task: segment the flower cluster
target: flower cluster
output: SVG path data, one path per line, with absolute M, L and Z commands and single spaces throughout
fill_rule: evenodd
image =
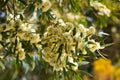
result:
M 110 17 L 110 13 L 111 13 L 110 9 L 109 9 L 104 5 L 101 3 L 97 1 L 92 1 L 90 4 L 90 6 L 94 8 L 96 10 L 98 10 L 98 14 L 101 15 L 105 15 L 109 17 Z
M 22 40 L 29 41 L 30 41 L 31 44 L 35 43 L 33 44 L 35 44 L 39 42 L 40 40 L 39 34 L 35 32 L 37 31 L 35 30 L 34 25 L 33 25 L 26 23 L 21 23 L 19 28 L 18 29 L 17 37 L 18 35 Z
M 20 38 L 17 38 L 17 42 L 16 51 L 16 55 L 17 55 L 19 60 L 21 60 L 25 59 L 25 52 L 23 47 L 22 49 L 22 44 L 19 39 Z
M 40 44 L 38 44 L 41 40 L 39 35 L 40 34 L 36 32 L 36 28 L 35 27 L 33 27 L 37 25 L 26 23 L 28 22 L 21 21 L 20 19 L 16 18 L 15 17 L 16 21 L 12 20 L 10 22 L 1 24 L 0 27 L 0 36 L 1 34 L 0 39 L 1 42 L 0 47 L 0 51 L 3 52 L 1 51 L 5 52 L 3 51 L 8 49 L 12 50 L 8 53 L 14 54 L 13 56 L 17 58 L 17 56 L 19 60 L 21 60 L 25 59 L 25 56 L 27 52 L 25 49 L 28 45 L 24 45 L 23 47 L 23 42 L 27 42 L 31 45 L 34 45 L 38 48 L 40 48 Z M 6 46 L 3 46 L 7 44 L 10 44 Z M 1 45 L 2 44 L 4 45 Z
M 95 29 L 94 27 L 86 28 L 85 28 L 83 24 L 79 24 L 79 26 L 76 26 L 71 23 L 67 22 L 66 23 L 61 19 L 59 19 L 57 24 L 56 22 L 49 26 L 47 28 L 42 38 L 41 39 L 42 51 L 43 55 L 43 59 L 47 62 L 52 66 L 53 66 L 56 71 L 62 70 L 64 68 L 71 68 L 76 71 L 78 68 L 78 63 L 76 59 L 75 60 L 75 56 L 78 60 L 79 57 L 78 56 L 82 54 L 87 54 L 87 52 L 86 47 L 92 51 L 94 52 L 99 49 L 101 49 L 100 43 L 96 42 L 92 39 L 90 39 L 93 34 L 95 34 Z M 69 63 L 74 64 L 71 67 L 67 64 Z
M 82 24 L 74 23 L 76 24 L 71 23 L 75 20 L 77 20 L 80 18 L 79 15 L 75 15 L 75 16 L 71 13 L 67 15 L 69 16 L 70 15 L 74 16 L 73 18 L 74 19 L 69 22 L 65 22 L 61 19 L 55 18 L 55 20 L 51 20 L 49 25 L 44 26 L 45 30 L 41 33 L 40 33 L 39 29 L 37 33 L 38 26 L 37 28 L 37 22 L 39 22 L 36 9 L 42 9 L 42 12 L 47 12 L 51 7 L 51 2 L 48 0 L 43 0 L 37 1 L 27 0 L 29 6 L 26 7 L 22 15 L 22 12 L 21 15 L 26 16 L 28 16 L 25 14 L 29 8 L 35 7 L 35 10 L 33 10 L 32 16 L 29 16 L 29 14 L 27 15 L 31 18 L 29 19 L 26 18 L 25 20 L 20 19 L 20 15 L 14 15 L 10 13 L 8 13 L 8 19 L 10 19 L 10 22 L 1 24 L 0 27 L 0 35 L 1 33 L 0 39 L 1 43 L 5 45 L 8 44 L 3 50 L 1 50 L 2 49 L 3 49 L 3 45 L 1 45 L 0 46 L 0 51 L 2 51 L 6 50 L 7 49 L 11 49 L 10 53 L 12 53 L 14 57 L 18 58 L 20 60 L 26 59 L 25 58 L 28 53 L 28 55 L 33 51 L 34 53 L 34 49 L 36 49 L 42 52 L 42 58 L 52 66 L 53 66 L 54 70 L 58 71 L 63 70 L 64 67 L 65 69 L 66 70 L 71 69 L 77 72 L 79 64 L 79 56 L 84 55 L 88 55 L 86 54 L 90 51 L 94 53 L 95 51 L 100 49 L 102 48 L 99 42 L 97 42 L 93 39 L 90 37 L 96 33 L 95 27 L 91 26 L 88 28 L 87 28 Z M 50 13 L 52 17 L 52 15 L 54 13 Z M 41 27 L 40 23 L 39 26 Z

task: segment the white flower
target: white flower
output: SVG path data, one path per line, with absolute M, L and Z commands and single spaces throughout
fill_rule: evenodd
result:
M 77 32 L 83 33 L 82 34 L 85 38 L 86 34 L 86 30 L 88 29 L 85 28 L 83 24 L 79 24 L 77 28 Z
M 83 40 L 81 36 L 79 35 L 82 33 L 78 32 L 74 35 L 74 39 L 79 42 L 81 42 Z
M 88 53 L 87 52 L 85 49 L 80 50 L 82 51 L 82 55 L 83 53 L 84 55 Z
M 36 10 L 33 14 L 33 15 L 29 20 L 29 21 L 34 23 L 38 21 L 37 14 Z M 31 25 L 31 24 L 30 23 L 30 25 Z
M 70 30 L 69 31 L 73 30 L 75 26 L 71 23 L 70 22 L 66 22 L 66 27 L 65 25 L 66 30 Z
M 72 70 L 77 71 L 78 69 L 78 63 L 76 62 L 72 63 L 75 65 L 73 67 L 72 65 Z
M 36 44 L 36 46 L 40 51 L 42 49 L 42 45 L 40 44 Z
M 75 17 L 73 13 L 68 13 L 66 16 L 69 21 L 73 22 L 75 19 Z
M 59 25 L 63 26 L 67 26 L 66 25 L 62 19 L 60 19 L 58 20 L 59 24 Z
M 37 31 L 33 28 L 31 28 L 30 31 L 31 32 L 35 33 Z
M 50 62 L 51 60 L 53 61 L 48 63 L 52 66 L 55 66 L 57 62 L 56 60 L 52 60 L 50 57 Z M 47 62 L 48 62 L 48 61 L 47 60 Z
M 67 21 L 74 22 L 74 20 L 79 20 L 80 18 L 80 16 L 76 14 L 70 13 L 66 13 L 68 14 L 64 16 L 69 20 Z
M 23 31 L 27 31 L 27 27 L 25 27 L 29 24 L 27 23 L 21 23 L 20 27 L 18 28 Z
M 101 15 L 105 15 L 109 17 L 110 17 L 110 12 L 111 14 L 110 8 L 109 10 L 106 6 L 101 3 L 97 1 L 91 1 L 90 4 L 92 7 L 99 11 L 98 14 Z
M 57 72 L 58 71 L 62 70 L 63 66 L 62 64 L 57 64 L 59 65 L 54 66 L 54 68 Z
M 81 49 L 79 50 L 83 49 L 83 48 L 85 44 L 85 40 L 82 38 L 81 37 L 78 43 L 78 49 Z
M 95 34 L 96 30 L 92 25 L 89 29 L 91 32 L 91 34 Z
M 64 34 L 63 32 L 63 39 L 66 39 L 63 41 L 72 42 L 72 37 L 71 37 L 69 32 L 65 32 Z
M 29 33 L 24 33 L 22 37 L 21 35 L 21 39 L 28 41 L 30 40 L 30 38 L 31 34 Z
M 42 0 L 42 11 L 44 12 L 48 11 L 51 7 L 51 2 L 48 0 Z
M 22 39 L 24 38 L 25 33 L 21 31 L 18 31 L 16 35 Z
M 47 62 L 48 62 L 52 59 L 50 57 L 45 55 L 45 57 L 43 54 L 42 58 Z
M 83 24 L 79 24 L 78 26 L 78 30 L 81 32 L 84 32 L 85 30 L 85 28 Z
M 48 26 L 47 31 L 49 33 L 46 33 L 50 35 L 51 34 L 58 34 L 55 32 L 59 30 L 56 30 L 56 28 L 52 26 Z
M 37 9 L 38 8 L 39 10 L 42 6 L 43 5 L 39 2 L 35 2 L 35 4 L 34 4 L 36 8 Z
M 75 72 L 78 68 L 78 63 L 76 61 L 75 63 L 73 57 L 68 56 L 68 62 L 72 63 L 73 65 L 72 64 L 72 68 Z
M 70 57 L 68 57 L 68 62 L 73 63 L 74 61 L 73 57 L 68 56 Z
M 62 62 L 65 62 L 65 60 L 67 56 L 67 54 L 66 53 L 62 53 L 61 57 L 60 58 Z
M 86 35 L 90 35 L 95 34 L 96 31 L 94 27 L 91 26 L 90 28 L 86 29 Z
M 99 11 L 101 11 L 97 13 L 100 15 L 105 15 L 109 17 L 110 17 L 110 15 L 111 11 L 109 9 L 105 8 L 100 8 Z
M 25 54 L 24 49 L 20 49 L 22 50 L 18 51 L 18 59 L 21 60 L 25 59 Z
M 32 43 L 38 43 L 40 40 L 39 34 L 31 34 L 30 41 Z
M 18 42 L 16 48 L 18 50 L 20 50 L 22 47 L 22 43 Z
M 94 52 L 95 51 L 99 49 L 101 49 L 100 43 L 93 41 L 95 40 L 91 40 L 88 42 L 92 42 L 86 46 L 90 49 L 90 50 Z

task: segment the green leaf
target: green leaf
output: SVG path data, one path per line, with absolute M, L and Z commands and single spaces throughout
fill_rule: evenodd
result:
M 104 35 L 108 36 L 109 34 L 101 31 L 101 32 L 98 33 L 98 36 Z
M 61 57 L 62 54 L 63 44 L 61 44 L 57 52 L 59 53 L 57 60 Z
M 63 73 L 65 77 L 69 80 L 70 80 L 69 75 L 68 75 L 66 70 L 65 69 L 64 67 L 63 69 Z
M 37 9 L 37 17 L 40 18 L 42 14 L 42 9 Z
M 33 62 L 35 61 L 31 62 L 31 71 L 33 71 L 35 67 L 35 62 Z
M 80 65 L 85 65 L 91 63 L 87 61 L 83 61 L 78 64 Z
M 101 16 L 99 20 L 100 20 L 100 26 L 101 28 L 106 27 L 107 27 L 107 24 L 105 16 Z
M 116 43 L 109 43 L 101 46 L 104 47 L 102 48 L 114 45 Z
M 26 0 L 17 0 L 19 1 L 25 5 L 26 5 L 28 4 L 24 1 Z
M 6 47 L 11 43 L 9 42 L 5 44 L 4 47 Z
M 92 77 L 94 76 L 86 71 L 80 70 L 80 73 L 88 76 Z
M 26 74 L 29 70 L 29 65 L 24 61 L 22 61 L 22 66 L 24 69 Z
M 24 14 L 25 17 L 29 17 L 33 15 L 33 14 L 35 7 L 33 4 L 29 4 L 25 9 L 23 14 Z
M 0 44 L 4 47 L 5 47 L 4 43 L 1 41 L 0 40 Z
M 68 62 L 67 64 L 71 66 L 77 66 L 75 64 Z
M 94 56 L 92 57 L 96 57 L 96 54 L 89 49 L 88 47 L 85 47 L 85 49 L 89 55 Z
M 5 70 L 5 66 L 0 60 L 0 66 L 2 70 Z
M 23 20 L 23 17 L 21 13 L 20 15 L 20 19 Z
M 77 55 L 78 47 L 78 42 L 76 42 L 75 48 L 75 52 Z

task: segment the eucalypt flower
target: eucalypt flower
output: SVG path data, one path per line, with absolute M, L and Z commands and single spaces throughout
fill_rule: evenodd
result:
M 34 50 L 35 49 L 34 46 L 38 47 L 39 45 L 40 37 L 38 33 L 35 32 L 37 31 L 33 28 L 27 23 L 25 23 L 19 20 L 15 20 L 17 21 L 15 22 L 12 21 L 7 24 L 5 23 L 1 25 L 0 24 L 1 32 L 0 30 L 1 39 L 0 41 L 1 45 L 0 43 L 1 47 L 1 53 L 3 53 L 3 56 L 8 55 L 9 57 L 9 53 L 10 55 L 11 53 L 14 58 L 18 58 L 20 60 L 24 60 L 27 53 L 28 53 Z
M 45 32 L 41 38 L 41 42 L 42 48 L 43 59 L 51 65 L 55 71 L 63 71 L 63 69 L 68 70 L 70 69 L 74 71 L 78 71 L 78 67 L 80 62 L 80 55 L 83 55 L 85 56 L 90 53 L 88 52 L 90 51 L 94 53 L 95 51 L 100 49 L 102 48 L 99 42 L 97 42 L 93 39 L 91 39 L 91 36 L 96 32 L 94 27 L 86 28 L 85 28 L 83 24 L 79 24 L 78 26 L 73 25 L 73 24 L 68 22 L 64 22 L 62 19 L 58 19 L 58 23 L 56 25 L 56 21 L 54 24 L 50 25 L 47 27 Z

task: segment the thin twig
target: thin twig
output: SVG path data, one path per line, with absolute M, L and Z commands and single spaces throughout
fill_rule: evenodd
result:
M 14 17 L 14 22 L 15 20 L 15 0 L 13 0 L 13 9 L 14 13 L 13 11 Z

